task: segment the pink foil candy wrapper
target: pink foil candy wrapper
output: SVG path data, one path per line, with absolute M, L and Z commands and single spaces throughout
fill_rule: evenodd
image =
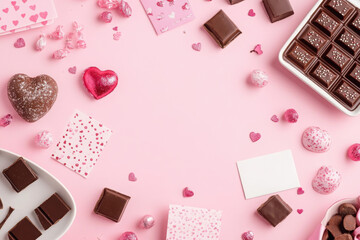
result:
M 36 42 L 35 44 L 35 48 L 37 51 L 41 51 L 45 48 L 46 44 L 47 44 L 46 39 L 44 34 L 41 34 L 39 38 Z
M 120 0 L 120 5 L 119 10 L 121 14 L 125 17 L 130 17 L 132 14 L 132 10 L 130 6 L 126 1 L 122 0 Z
M 306 240 L 322 240 L 322 237 L 326 228 L 326 226 L 331 217 L 338 213 L 338 209 L 341 204 L 346 203 L 350 203 L 356 205 L 354 206 L 358 206 L 358 198 L 351 198 L 347 199 L 344 199 L 334 203 L 332 206 L 330 206 L 326 212 L 324 217 L 319 225 L 317 225 L 314 231 L 310 237 Z
M 62 59 L 66 57 L 67 57 L 70 52 L 70 51 L 65 48 L 64 49 L 60 49 L 54 52 L 53 54 L 53 58 L 56 59 Z
M 97 3 L 99 7 L 109 9 L 115 9 L 119 7 L 119 1 L 117 0 L 98 0 Z
M 59 25 L 53 33 L 49 34 L 49 37 L 50 39 L 59 40 L 64 38 L 64 34 L 63 27 L 62 25 Z

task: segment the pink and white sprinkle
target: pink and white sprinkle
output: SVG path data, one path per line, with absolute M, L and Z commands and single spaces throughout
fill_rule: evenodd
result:
M 38 146 L 42 148 L 49 148 L 53 142 L 53 135 L 48 131 L 43 131 L 39 133 L 35 136 L 35 142 L 37 145 Z

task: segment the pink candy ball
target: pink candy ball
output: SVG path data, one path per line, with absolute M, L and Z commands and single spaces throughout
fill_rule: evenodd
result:
M 120 236 L 119 240 L 138 240 L 137 235 L 136 237 L 135 233 L 131 232 L 125 232 Z
M 290 123 L 296 123 L 298 120 L 299 116 L 295 109 L 289 109 L 285 111 L 284 116 L 285 120 Z
M 141 220 L 139 226 L 141 228 L 147 229 L 152 228 L 155 224 L 155 220 L 153 216 L 149 215 L 145 215 Z
M 331 138 L 329 134 L 326 130 L 323 130 L 318 127 L 308 127 L 304 132 L 302 136 L 302 142 L 304 147 L 308 150 L 313 152 L 320 153 L 325 152 L 329 150 L 331 145 Z
M 318 171 L 312 182 L 312 186 L 315 191 L 321 194 L 329 194 L 335 191 L 338 187 L 340 185 L 341 177 L 340 173 L 333 168 L 332 167 L 322 166 Z
M 35 136 L 35 141 L 38 146 L 44 148 L 49 148 L 53 141 L 53 137 L 51 133 L 47 131 L 43 131 L 39 133 Z
M 99 17 L 101 21 L 105 22 L 106 23 L 110 23 L 112 20 L 112 13 L 108 11 L 103 11 L 105 12 L 101 13 L 100 17 Z
M 246 231 L 248 232 L 244 232 L 242 235 L 242 240 L 253 240 L 254 238 L 254 233 L 251 231 Z
M 354 145 L 350 146 L 347 152 L 347 155 L 351 160 L 356 161 L 360 161 L 360 144 L 352 144 Z
M 264 71 L 260 70 L 253 70 L 251 74 L 251 83 L 256 86 L 261 88 L 266 86 L 268 83 L 268 76 Z

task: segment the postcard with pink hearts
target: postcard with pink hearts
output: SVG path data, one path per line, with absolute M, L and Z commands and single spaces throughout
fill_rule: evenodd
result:
M 57 16 L 55 6 L 53 0 L 17 0 L 15 1 L 5 0 L 0 2 L 0 35 L 4 35 L 40 27 L 51 24 Z
M 158 35 L 168 31 L 193 20 L 194 19 L 194 15 L 187 0 L 140 0 L 155 30 Z

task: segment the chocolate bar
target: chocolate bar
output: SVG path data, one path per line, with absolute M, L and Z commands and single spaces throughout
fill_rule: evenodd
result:
M 111 220 L 117 222 L 119 222 L 121 218 L 130 199 L 130 197 L 105 187 L 95 207 L 94 212 Z
M 38 178 L 36 174 L 30 167 L 22 157 L 20 157 L 9 167 L 3 170 L 3 174 L 7 179 L 13 188 L 16 192 L 20 192 L 32 183 L 38 179 Z
M 41 224 L 45 230 L 46 230 L 55 224 L 67 214 L 71 209 L 60 196 L 56 193 L 55 193 L 44 202 L 37 208 L 34 210 Z
M 290 3 L 289 0 L 263 0 L 263 3 L 265 8 L 272 23 L 283 19 L 288 17 L 294 14 L 294 12 Z
M 292 212 L 292 208 L 286 203 L 285 203 L 279 195 L 273 195 L 264 203 L 257 209 L 257 212 L 274 227 L 278 225 L 281 222 Z
M 30 220 L 28 217 L 25 217 L 19 222 L 8 232 L 8 236 L 9 240 L 35 240 L 41 236 L 42 234 Z
M 286 48 L 283 56 L 284 60 L 291 64 L 301 72 L 304 76 L 312 81 L 325 91 L 331 97 L 344 106 L 348 110 L 353 111 L 360 105 L 360 11 L 347 0 L 324 0 L 314 12 L 302 29 Z
M 224 48 L 238 36 L 242 33 L 241 32 L 238 28 L 226 14 L 221 9 L 218 13 L 204 24 L 204 27 L 206 30 L 213 38 L 218 44 L 221 48 Z

